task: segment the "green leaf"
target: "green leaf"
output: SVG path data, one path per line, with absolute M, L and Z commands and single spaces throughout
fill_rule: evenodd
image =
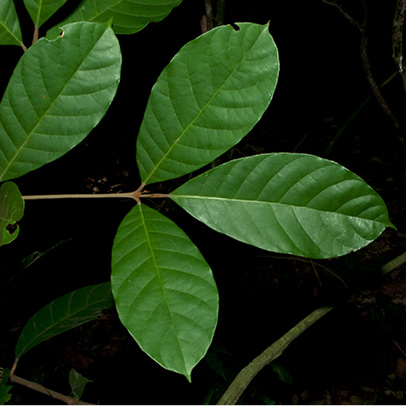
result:
M 67 331 L 87 322 L 95 319 L 102 314 L 102 310 L 113 305 L 113 300 L 110 288 L 110 283 L 102 283 L 81 288 L 60 297 L 45 306 L 40 310 L 25 324 L 16 344 L 15 355 L 17 359 L 34 347 L 42 342 L 63 332 Z
M 22 36 L 18 17 L 14 3 L 12 0 L 0 0 L 0 45 L 15 45 L 22 46 Z
M 394 227 L 389 220 L 386 205 L 378 194 L 359 177 L 337 163 L 314 156 L 302 154 L 275 153 L 252 156 L 232 161 L 211 170 L 187 182 L 171 194 L 172 199 L 192 215 L 215 230 L 230 236 L 240 241 L 274 252 L 290 254 L 313 258 L 326 258 L 340 256 L 363 247 L 377 238 L 386 227 Z
M 9 392 L 12 388 L 12 386 L 8 385 L 7 384 L 9 380 L 10 370 L 8 369 L 4 369 L 4 370 L 0 368 L 0 405 L 4 405 L 5 404 L 11 400 L 11 395 Z
M 73 397 L 78 400 L 82 397 L 83 392 L 85 388 L 88 383 L 92 383 L 93 381 L 85 377 L 81 374 L 76 371 L 72 368 L 69 373 L 69 383 L 71 388 L 72 394 Z
M 58 9 L 62 7 L 66 0 L 24 0 L 24 4 L 36 28 L 38 28 L 50 18 Z
M 20 60 L 11 78 L 0 105 L 0 181 L 20 176 L 62 156 L 85 138 L 104 116 L 116 93 L 120 77 L 121 61 L 121 54 L 118 41 L 111 28 L 103 24 L 83 22 L 63 26 L 63 35 L 53 41 L 43 38 L 30 47 Z
M 151 22 L 158 22 L 164 19 L 171 11 L 175 7 L 181 4 L 182 0 L 82 0 L 76 9 L 64 22 L 88 21 L 93 22 L 107 22 L 113 19 L 113 28 L 116 34 L 132 34 L 142 30 Z
M 19 225 L 13 226 L 23 217 L 24 211 L 24 201 L 17 186 L 12 182 L 5 182 L 0 187 L 0 246 L 11 242 L 19 235 Z
M 185 45 L 162 72 L 152 90 L 137 141 L 137 159 L 142 181 L 146 184 L 178 177 L 200 168 L 209 163 L 237 143 L 253 128 L 269 105 L 276 86 L 279 72 L 279 64 L 277 48 L 268 30 L 268 26 L 246 23 L 241 23 L 237 32 L 232 26 L 224 26 L 213 29 Z
M 184 375 L 190 380 L 192 369 L 204 356 L 211 342 L 217 322 L 218 308 L 218 294 L 215 282 L 210 268 L 196 247 L 176 224 L 158 212 L 144 205 L 138 205 L 129 212 L 120 225 L 113 244 L 111 281 L 118 314 L 123 324 L 138 343 L 142 350 L 164 368 Z

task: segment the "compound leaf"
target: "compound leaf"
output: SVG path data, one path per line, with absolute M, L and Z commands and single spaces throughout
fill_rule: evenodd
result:
M 359 177 L 335 162 L 304 154 L 275 153 L 258 155 L 232 161 L 211 170 L 189 181 L 170 194 L 172 199 L 193 216 L 214 229 L 238 240 L 271 251 L 313 258 L 326 258 L 340 256 L 364 247 L 378 237 L 386 227 L 393 227 L 389 220 L 386 205 L 378 194 Z
M 111 28 L 104 24 L 83 22 L 66 25 L 62 29 L 63 35 L 52 41 L 42 37 L 24 53 L 16 67 L 0 104 L 0 180 L 5 180 L 20 176 L 62 156 L 86 137 L 93 128 L 102 119 L 114 97 L 119 83 L 121 64 L 121 54 L 118 41 Z
M 239 31 L 230 26 L 224 26 L 213 29 L 185 45 L 162 72 L 151 92 L 137 141 L 137 161 L 142 181 L 146 184 L 178 177 L 200 168 L 209 163 L 241 140 L 255 125 L 269 105 L 275 89 L 279 72 L 279 64 L 277 48 L 269 33 L 268 26 L 246 23 L 238 24 Z
M 66 0 L 24 0 L 24 4 L 36 28 L 38 28 L 50 18 L 58 9 L 62 7 Z
M 87 322 L 95 319 L 102 314 L 102 310 L 114 304 L 112 296 L 109 282 L 83 287 L 60 297 L 45 306 L 40 310 L 25 324 L 16 344 L 15 355 L 17 359 L 34 347 L 44 341 Z
M 13 0 L 0 0 L 0 45 L 15 45 L 22 46 L 22 36 L 18 17 L 15 6 Z
M 171 11 L 175 7 L 181 4 L 182 0 L 82 0 L 76 9 L 64 22 L 86 21 L 97 22 L 107 22 L 113 19 L 113 28 L 116 34 L 132 34 L 142 30 L 151 22 L 158 22 L 165 18 Z
M 192 369 L 204 356 L 211 342 L 217 322 L 218 308 L 218 294 L 215 282 L 210 268 L 196 247 L 178 226 L 160 213 L 144 205 L 138 205 L 129 212 L 120 225 L 113 245 L 111 285 L 118 313 L 123 324 L 138 343 L 142 350 L 164 368 L 184 375 L 190 380 Z
M 19 235 L 19 226 L 14 224 L 23 218 L 24 210 L 24 201 L 17 186 L 12 182 L 5 182 L 0 187 L 0 246 L 11 242 Z

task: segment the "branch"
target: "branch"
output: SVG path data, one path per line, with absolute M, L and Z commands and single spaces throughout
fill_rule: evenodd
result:
M 205 4 L 205 15 L 202 16 L 201 21 L 201 30 L 202 34 L 212 29 L 213 27 L 213 12 L 211 0 L 204 0 Z
M 321 0 L 326 4 L 330 5 L 338 9 L 341 14 L 354 26 L 357 28 L 360 33 L 361 39 L 360 44 L 361 58 L 367 80 L 375 97 L 385 114 L 392 122 L 396 129 L 400 128 L 399 122 L 392 112 L 377 83 L 373 75 L 369 60 L 368 49 L 367 22 L 367 8 L 365 0 L 362 0 L 364 11 L 364 18 L 362 22 L 358 22 L 349 14 L 334 0 Z M 406 0 L 398 0 L 403 2 Z
M 267 365 L 279 357 L 292 341 L 298 337 L 313 324 L 333 309 L 332 305 L 317 309 L 307 316 L 284 335 L 253 360 L 249 365 L 242 369 L 227 389 L 220 399 L 217 404 L 221 405 L 236 404 L 240 397 L 251 382 L 260 371 Z M 406 264 L 406 252 L 382 266 L 381 271 L 385 275 L 391 272 L 400 266 Z
M 52 397 L 52 398 L 57 399 L 69 405 L 91 405 L 91 403 L 82 402 L 72 397 L 64 395 L 58 392 L 48 389 L 41 385 L 34 382 L 29 381 L 25 379 L 11 374 L 9 379 L 11 383 L 14 383 L 22 385 L 36 391 Z
M 406 11 L 406 0 L 397 0 L 396 10 L 392 26 L 392 36 L 393 56 L 395 63 L 402 78 L 403 85 L 406 92 L 406 80 L 405 63 L 403 55 L 403 47 L 404 27 L 404 23 Z
M 317 309 L 307 316 L 290 330 L 283 336 L 275 342 L 243 369 L 239 373 L 223 395 L 217 404 L 220 405 L 236 404 L 242 394 L 257 374 L 267 365 L 279 357 L 292 341 L 299 336 L 308 328 L 330 311 L 333 307 L 322 307 Z

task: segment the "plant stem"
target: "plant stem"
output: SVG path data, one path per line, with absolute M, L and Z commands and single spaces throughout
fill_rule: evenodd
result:
M 382 266 L 382 270 L 383 274 L 386 274 L 392 272 L 392 271 L 405 263 L 406 263 L 406 252 L 404 253 Z
M 303 332 L 326 314 L 334 308 L 329 306 L 319 308 L 312 312 L 279 339 L 275 342 L 243 369 L 239 373 L 223 395 L 217 404 L 221 405 L 228 404 L 236 404 L 242 394 L 249 384 L 259 372 L 267 365 L 279 357 L 292 341 L 302 334 Z
M 321 0 L 325 3 L 338 9 L 341 14 L 355 27 L 358 29 L 361 38 L 360 43 L 360 50 L 361 58 L 366 78 L 377 101 L 385 114 L 392 122 L 392 123 L 398 131 L 401 125 L 391 110 L 376 81 L 373 75 L 368 53 L 367 16 L 367 5 L 365 0 L 361 0 L 364 10 L 364 18 L 362 22 L 357 21 L 352 17 L 334 0 Z M 399 140 L 404 143 L 403 139 Z
M 316 309 L 297 324 L 283 336 L 275 342 L 243 369 L 239 373 L 216 404 L 220 405 L 231 404 L 236 404 L 241 395 L 259 372 L 267 365 L 279 357 L 292 341 L 298 337 L 308 328 L 332 310 L 333 306 L 327 306 Z M 381 270 L 383 274 L 388 274 L 400 266 L 406 263 L 406 252 L 382 266 Z
M 350 125 L 367 105 L 371 100 L 373 96 L 368 96 L 352 113 L 340 128 L 334 137 L 325 150 L 324 154 L 328 156 L 332 151 L 336 144 L 341 138 L 347 129 Z M 395 78 L 399 74 L 396 72 L 393 74 L 378 87 L 382 88 L 385 86 Z
M 402 79 L 404 88 L 406 92 L 406 77 L 405 64 L 403 52 L 404 25 L 404 23 L 406 12 L 406 0 L 397 0 L 396 9 L 394 18 L 392 26 L 392 35 L 393 57 L 394 60 Z
M 52 397 L 52 398 L 57 399 L 67 404 L 72 405 L 92 405 L 89 403 L 83 402 L 76 399 L 72 397 L 67 396 L 49 389 L 41 385 L 34 382 L 29 381 L 25 379 L 14 375 L 10 375 L 10 382 L 22 385 L 39 392 Z
M 68 199 L 79 199 L 102 198 L 119 198 L 124 199 L 126 198 L 135 199 L 134 192 L 128 193 L 118 193 L 96 194 L 61 194 L 39 195 L 33 195 L 23 196 L 23 200 L 39 200 Z
M 39 195 L 32 195 L 22 196 L 24 200 L 43 200 L 66 199 L 82 199 L 105 198 L 132 199 L 136 200 L 138 202 L 138 198 L 167 198 L 171 195 L 160 193 L 143 193 L 138 190 L 134 192 L 124 193 L 117 193 L 95 194 L 61 194 Z

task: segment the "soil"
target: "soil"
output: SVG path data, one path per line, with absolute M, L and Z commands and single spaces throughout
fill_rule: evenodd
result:
M 71 367 L 93 381 L 86 387 L 83 397 L 88 402 L 106 404 L 190 404 L 215 403 L 240 369 L 318 306 L 333 305 L 335 309 L 298 338 L 273 365 L 265 368 L 250 385 L 240 402 L 247 404 L 405 404 L 406 397 L 406 270 L 404 265 L 384 277 L 381 266 L 406 251 L 405 207 L 406 165 L 404 142 L 406 96 L 400 78 L 391 81 L 382 91 L 400 121 L 402 130 L 396 130 L 373 97 L 350 122 L 329 155 L 325 151 L 346 121 L 371 94 L 361 63 L 359 33 L 335 8 L 322 2 L 241 0 L 227 3 L 226 22 L 250 21 L 264 24 L 270 20 L 270 29 L 280 52 L 281 72 L 276 94 L 268 110 L 252 132 L 230 152 L 219 158 L 218 163 L 237 157 L 266 152 L 304 152 L 333 159 L 358 174 L 382 195 L 397 230 L 388 229 L 368 247 L 342 258 L 318 261 L 272 254 L 231 240 L 204 227 L 168 201 L 147 202 L 175 221 L 199 248 L 212 268 L 220 293 L 220 316 L 217 330 L 208 355 L 194 370 L 191 384 L 183 377 L 162 369 L 140 350 L 111 309 L 98 319 L 51 339 L 30 351 L 21 359 L 16 374 L 65 394 L 69 394 L 68 375 Z M 109 280 L 111 246 L 118 225 L 134 203 L 127 201 L 27 201 L 25 215 L 20 224 L 21 233 L 15 242 L 1 248 L 0 303 L 2 322 L 0 337 L 0 366 L 10 368 L 13 363 L 14 346 L 24 324 L 33 313 L 57 297 L 80 287 Z M 160 72 L 182 45 L 199 35 L 203 1 L 186 1 L 161 23 L 150 25 L 136 36 L 120 37 L 123 54 L 122 82 L 116 98 L 103 121 L 82 143 L 59 160 L 16 180 L 22 194 L 101 193 L 136 190 L 140 183 L 135 161 L 135 140 L 150 90 Z M 384 82 L 397 69 L 392 59 L 391 27 L 396 0 L 378 6 L 368 1 L 369 25 L 369 50 L 373 71 L 378 83 Z M 55 400 L 15 384 L 11 404 L 55 404 Z M 16 50 L 8 48 L 0 82 L 3 88 L 19 56 Z M 363 15 L 358 2 L 343 3 L 357 19 Z M 157 185 L 156 191 L 174 189 L 178 181 Z M 30 255 L 37 255 L 37 260 L 24 270 L 22 261 Z

